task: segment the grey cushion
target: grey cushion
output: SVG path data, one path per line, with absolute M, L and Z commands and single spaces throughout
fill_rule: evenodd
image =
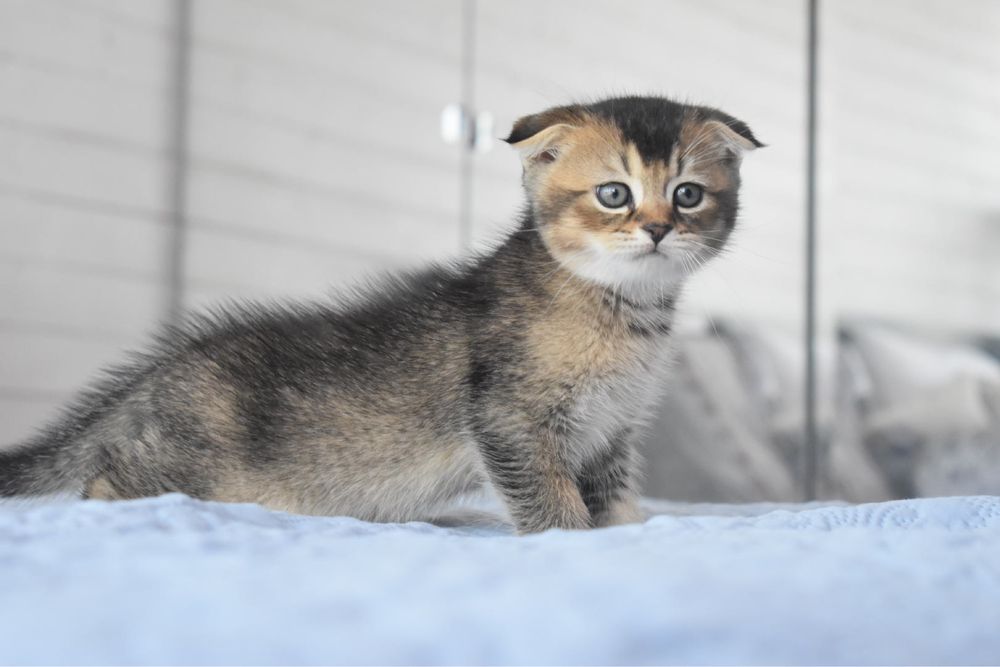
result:
M 984 352 L 966 344 L 934 340 L 876 325 L 851 327 L 849 338 L 851 345 L 862 356 L 871 380 L 871 388 L 863 413 L 861 437 L 887 478 L 893 494 L 898 497 L 977 493 L 1000 493 L 1000 426 L 994 396 L 1000 394 L 1000 362 Z
M 990 405 L 1000 393 L 1000 386 L 967 376 L 960 376 L 941 386 L 929 388 L 911 396 L 909 401 L 872 412 L 867 427 L 866 442 L 886 474 L 896 495 L 903 497 L 988 493 L 1000 494 L 1000 424 L 995 416 L 996 406 Z
M 791 475 L 762 435 L 766 430 L 745 386 L 731 348 L 717 336 L 677 337 L 677 363 L 643 448 L 647 459 L 645 492 L 652 496 L 677 500 L 711 502 L 788 501 L 798 499 L 799 495 Z
M 864 422 L 860 405 L 871 393 L 870 379 L 862 359 L 853 347 L 841 345 L 837 359 L 836 402 L 836 419 L 829 448 L 825 453 L 824 464 L 821 468 L 820 485 L 821 497 L 836 498 L 853 502 L 869 502 L 887 500 L 895 497 L 884 474 L 864 444 Z
M 800 470 L 805 440 L 805 352 L 801 335 L 776 328 L 730 320 L 722 320 L 717 327 L 732 346 L 749 391 L 757 398 L 757 403 L 764 417 L 770 439 L 792 471 Z M 829 442 L 833 425 L 834 403 L 834 348 L 828 341 L 817 344 L 817 425 L 821 442 Z
M 757 405 L 766 422 L 767 438 L 786 465 L 788 471 L 795 478 L 802 477 L 805 451 L 804 352 L 801 336 L 774 328 L 722 319 L 718 324 L 719 331 L 733 345 L 750 394 L 758 398 Z M 880 469 L 862 443 L 857 416 L 845 390 L 852 396 L 863 390 L 867 380 L 862 364 L 847 370 L 845 360 L 831 341 L 821 341 L 817 346 L 817 415 L 818 447 L 820 459 L 818 490 L 820 497 L 860 502 L 888 499 L 893 496 Z

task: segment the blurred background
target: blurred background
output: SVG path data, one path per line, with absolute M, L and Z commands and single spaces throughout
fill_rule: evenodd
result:
M 520 202 L 518 158 L 500 141 L 516 117 L 569 101 L 628 92 L 663 94 L 719 107 L 746 121 L 769 147 L 745 158 L 742 219 L 729 253 L 698 276 L 682 303 L 677 371 L 646 443 L 649 495 L 684 500 L 727 501 L 795 500 L 813 496 L 860 501 L 909 496 L 1000 492 L 1000 3 L 993 0 L 836 0 L 813 4 L 805 0 L 364 0 L 0 0 L 0 446 L 13 444 L 44 422 L 101 367 L 142 345 L 158 323 L 226 298 L 318 297 L 374 271 L 448 258 L 490 242 L 509 229 Z M 806 346 L 815 350 L 814 400 L 806 401 Z M 815 255 L 807 252 L 809 209 L 815 210 Z M 810 89 L 815 90 L 816 131 L 808 125 Z M 808 178 L 809 147 L 815 149 L 815 178 Z

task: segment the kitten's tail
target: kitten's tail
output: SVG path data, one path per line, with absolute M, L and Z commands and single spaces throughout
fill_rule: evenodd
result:
M 107 465 L 108 445 L 116 439 L 115 419 L 124 401 L 133 394 L 156 365 L 152 357 L 133 355 L 132 361 L 107 370 L 103 378 L 80 393 L 63 411 L 62 416 L 35 436 L 12 448 L 0 449 L 0 497 L 44 495 L 69 491 L 81 492 L 87 484 L 100 474 L 102 468 Z
M 47 438 L 41 436 L 13 448 L 0 450 L 0 497 L 45 495 L 71 490 L 79 490 L 87 479 L 92 476 L 96 466 L 92 462 L 92 447 L 88 447 L 86 441 L 80 442 Z
M 98 475 L 106 457 L 106 442 L 114 431 L 103 427 L 114 414 L 123 400 L 142 378 L 145 369 L 139 365 L 111 370 L 106 379 L 81 393 L 63 412 L 62 416 L 35 436 L 12 448 L 0 449 L 0 497 L 44 495 L 68 491 L 80 492 L 87 483 Z

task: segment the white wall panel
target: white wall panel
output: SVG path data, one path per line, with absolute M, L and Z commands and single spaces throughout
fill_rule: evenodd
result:
M 0 447 L 25 436 L 31 428 L 126 346 L 137 345 L 162 314 L 165 305 L 164 264 L 166 258 L 167 170 L 171 1 L 147 0 L 126 3 L 109 0 L 3 0 L 0 4 L 0 326 Z
M 2 417 L 3 445 L 9 445 L 34 432 L 44 424 L 44 420 L 54 417 L 65 403 L 86 383 L 100 377 L 99 369 L 121 361 L 124 349 L 137 345 L 139 340 L 108 335 L 82 336 L 76 331 L 53 331 L 38 327 L 24 327 L 14 330 L 0 326 L 0 343 L 4 352 L 0 357 L 0 413 Z
M 172 24 L 172 2 L 168 0 L 137 0 L 130 2 L 95 0 L 80 3 L 73 0 L 5 0 L 0 5 L 0 51 L 7 62 L 29 62 L 63 71 L 73 71 L 90 78 L 101 78 L 154 88 L 168 86 L 170 73 L 169 28 Z M 112 11 L 112 6 L 132 5 L 137 14 L 156 18 L 140 23 Z
M 244 295 L 318 294 L 331 286 L 389 266 L 452 255 L 458 251 L 458 147 L 445 145 L 438 136 L 440 109 L 458 99 L 460 67 L 460 1 L 417 3 L 393 0 L 366 3 L 309 1 L 285 3 L 208 0 L 195 3 L 192 72 L 190 216 L 192 229 L 186 274 L 199 302 L 228 292 Z
M 1000 4 L 987 0 L 954 3 L 941 0 L 869 2 L 844 0 L 823 4 L 821 116 L 820 306 L 828 329 L 841 317 L 872 317 L 937 329 L 974 332 L 1000 331 L 1000 49 Z
M 0 357 L 0 385 L 6 393 L 12 394 L 48 396 L 63 396 L 73 393 L 87 381 L 100 376 L 97 368 L 122 359 L 122 348 L 130 343 L 124 339 L 105 336 L 96 339 L 26 328 L 24 330 L 0 331 L 0 343 L 7 349 L 20 349 L 18 355 L 6 354 Z
M 238 235 L 215 230 L 197 229 L 192 231 L 189 240 L 190 253 L 187 261 L 198 270 L 199 277 L 191 282 L 191 288 L 209 292 L 218 297 L 230 287 L 236 297 L 318 297 L 359 278 L 366 273 L 375 270 L 373 264 L 382 263 L 382 259 L 362 256 L 331 247 L 306 242 L 292 243 L 277 243 L 266 238 Z
M 74 72 L 49 68 L 34 63 L 15 60 L 0 66 L 0 125 L 16 130 L 23 129 L 60 133 L 64 136 L 88 139 L 92 142 L 163 152 L 166 148 L 163 130 L 168 110 L 161 95 L 152 94 L 149 86 L 125 86 L 106 78 L 82 76 Z

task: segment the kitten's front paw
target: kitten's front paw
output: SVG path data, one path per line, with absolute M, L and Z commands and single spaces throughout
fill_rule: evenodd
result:
M 518 534 L 526 534 L 542 532 L 550 529 L 579 530 L 589 529 L 593 527 L 591 518 L 581 502 L 578 506 L 574 505 L 563 508 L 559 511 L 540 513 L 518 522 L 517 528 Z
M 640 507 L 636 499 L 629 499 L 616 501 L 604 512 L 594 518 L 594 526 L 599 528 L 627 524 L 641 523 L 645 521 L 646 515 Z
M 543 520 L 518 526 L 517 529 L 518 534 L 524 535 L 543 532 L 551 529 L 574 530 L 584 530 L 594 528 L 589 519 L 571 519 L 561 518 L 556 520 Z

